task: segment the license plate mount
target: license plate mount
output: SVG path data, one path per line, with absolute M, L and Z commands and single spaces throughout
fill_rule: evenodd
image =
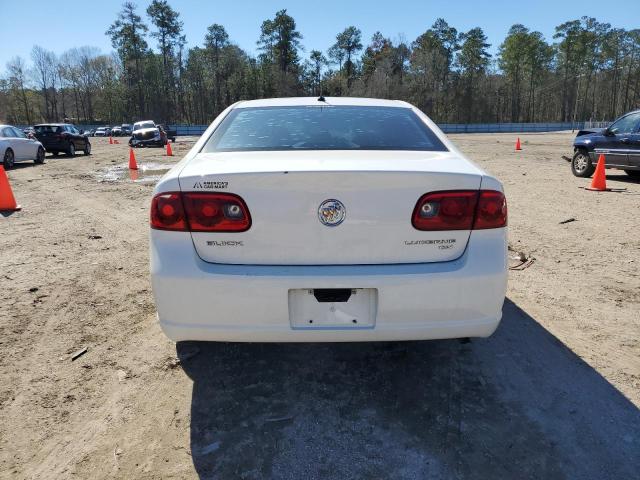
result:
M 289 316 L 291 328 L 296 329 L 371 329 L 375 327 L 377 308 L 377 289 L 369 288 L 353 288 L 351 289 L 291 289 L 288 293 Z

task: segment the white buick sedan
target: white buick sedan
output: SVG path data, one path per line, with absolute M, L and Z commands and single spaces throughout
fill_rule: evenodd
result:
M 152 282 L 160 325 L 172 340 L 299 342 L 405 340 L 490 336 L 499 324 L 507 284 L 507 207 L 501 183 L 467 159 L 423 112 L 402 101 L 324 97 L 275 99 L 240 102 L 223 111 L 184 158 L 156 184 L 150 212 Z

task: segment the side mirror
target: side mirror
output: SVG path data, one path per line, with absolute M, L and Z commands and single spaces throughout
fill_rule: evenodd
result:
M 79 132 L 80 134 L 84 134 L 85 132 L 82 128 Z
M 615 134 L 608 128 L 610 127 L 606 127 L 602 132 L 603 135 L 606 136 L 612 136 Z

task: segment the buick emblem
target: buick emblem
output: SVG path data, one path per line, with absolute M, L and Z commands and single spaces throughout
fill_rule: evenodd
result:
M 346 216 L 346 208 L 341 201 L 334 199 L 328 199 L 321 203 L 318 209 L 318 216 L 321 223 L 327 226 L 331 226 L 332 227 L 340 225 L 344 220 Z

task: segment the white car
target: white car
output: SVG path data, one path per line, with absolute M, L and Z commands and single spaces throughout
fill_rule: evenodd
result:
M 499 324 L 507 283 L 507 210 L 502 184 L 465 157 L 425 114 L 406 102 L 386 100 L 320 97 L 259 100 L 236 103 L 219 115 L 187 155 L 157 183 L 152 201 L 150 247 L 152 285 L 160 324 L 167 336 L 175 341 L 190 340 L 272 342 L 299 342 L 409 340 L 490 336 Z
M 27 137 L 21 129 L 7 125 L 0 125 L 0 158 L 5 169 L 9 169 L 13 167 L 16 162 L 28 160 L 34 161 L 37 164 L 43 164 L 45 157 L 45 150 L 41 143 L 36 139 Z
M 93 136 L 98 137 L 105 137 L 110 135 L 110 129 L 109 129 L 106 127 L 100 127 L 96 129 L 93 135 Z

